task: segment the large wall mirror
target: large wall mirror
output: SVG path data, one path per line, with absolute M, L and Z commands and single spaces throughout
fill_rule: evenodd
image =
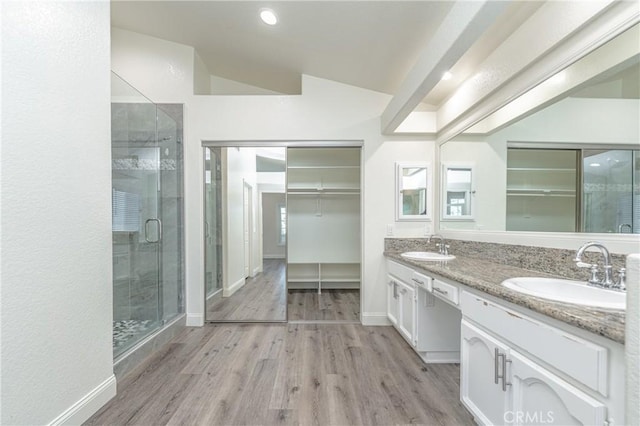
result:
M 636 25 L 582 58 L 455 138 L 441 145 L 442 165 L 475 162 L 473 185 L 473 215 L 466 220 L 456 220 L 449 210 L 449 198 L 442 200 L 444 210 L 440 222 L 440 230 L 460 230 L 623 233 L 640 233 L 640 54 L 639 31 Z M 444 186 L 449 179 L 449 170 L 443 168 L 441 181 Z M 443 196 L 454 191 L 442 186 Z

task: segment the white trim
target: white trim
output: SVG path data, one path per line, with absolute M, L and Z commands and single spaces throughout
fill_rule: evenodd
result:
M 229 297 L 231 296 L 242 287 L 243 287 L 246 281 L 246 278 L 242 278 L 237 281 L 227 288 L 223 289 L 223 297 Z
M 253 269 L 252 277 L 254 277 L 258 274 L 262 272 L 262 266 L 260 265 Z
M 202 313 L 188 314 L 190 313 L 186 314 L 186 324 L 184 324 L 188 327 L 200 327 L 204 325 L 204 316 Z
M 75 403 L 52 421 L 48 425 L 75 425 L 84 423 L 87 420 L 115 396 L 117 388 L 115 375 L 112 374 L 111 376 Z
M 452 239 L 520 245 L 576 250 L 583 244 L 590 241 L 599 241 L 606 245 L 610 252 L 620 254 L 639 253 L 640 237 L 636 234 L 621 235 L 617 234 L 587 233 L 573 233 L 557 232 L 549 233 L 543 232 L 491 231 L 457 230 L 449 230 L 440 228 L 440 233 L 447 238 Z
M 371 313 L 362 313 L 362 326 L 390 326 L 391 322 L 388 319 L 386 312 L 375 312 Z

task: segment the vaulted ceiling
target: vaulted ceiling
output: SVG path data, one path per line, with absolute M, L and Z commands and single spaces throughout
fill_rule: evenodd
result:
M 287 94 L 299 93 L 301 73 L 393 95 L 425 49 L 454 3 L 449 1 L 166 1 L 112 1 L 112 26 L 195 47 L 212 75 Z M 425 96 L 423 108 L 434 109 L 505 39 L 540 6 L 543 2 L 514 2 L 499 16 L 491 27 L 475 42 L 452 68 L 453 79 L 439 83 Z M 273 8 L 280 21 L 275 27 L 260 22 L 259 11 L 265 7 Z

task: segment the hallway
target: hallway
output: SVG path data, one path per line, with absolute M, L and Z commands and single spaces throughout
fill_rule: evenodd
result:
M 200 328 L 188 328 L 149 361 L 118 383 L 118 395 L 85 424 L 90 425 L 118 424 L 162 425 L 167 424 L 202 425 L 292 424 L 311 425 L 388 425 L 393 424 L 470 425 L 474 422 L 459 401 L 459 366 L 450 364 L 425 366 L 392 327 L 364 327 L 360 325 L 290 325 L 210 325 Z

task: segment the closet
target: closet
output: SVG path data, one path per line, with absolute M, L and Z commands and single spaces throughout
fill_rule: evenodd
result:
M 287 151 L 287 182 L 286 186 L 288 222 L 287 235 L 287 282 L 289 290 L 312 289 L 320 293 L 325 289 L 360 289 L 361 234 L 360 159 L 361 147 L 335 147 L 309 148 L 289 147 Z

